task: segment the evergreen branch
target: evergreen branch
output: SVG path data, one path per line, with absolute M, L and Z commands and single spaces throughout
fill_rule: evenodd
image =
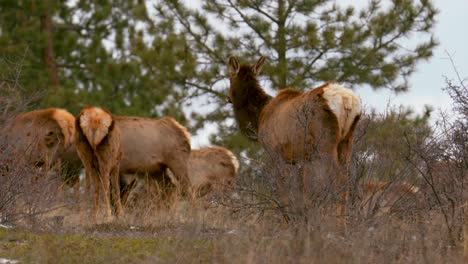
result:
M 249 7 L 263 15 L 269 19 L 273 22 L 277 24 L 279 24 L 279 20 L 276 19 L 262 9 L 261 8 L 258 4 L 254 3 L 253 4 L 249 6 Z
M 231 0 L 228 0 L 228 2 L 233 9 L 240 15 L 243 20 L 243 22 L 247 24 L 264 42 L 269 46 L 271 46 L 271 43 L 258 29 L 251 23 L 249 18 L 243 13 L 241 11 L 239 8 L 237 8 Z
M 172 10 L 173 14 L 177 17 L 179 21 L 189 34 L 193 37 L 197 44 L 198 44 L 204 48 L 207 53 L 214 57 L 220 62 L 224 63 L 224 58 L 222 58 L 213 50 L 208 46 L 206 42 L 201 39 L 200 35 L 196 33 L 193 31 L 189 21 L 183 16 L 180 14 L 180 10 L 175 7 L 174 7 L 170 10 Z
M 188 81 L 185 81 L 185 85 L 191 86 L 195 88 L 211 94 L 216 96 L 222 99 L 222 98 L 226 98 L 226 95 L 222 93 L 206 87 L 202 85 Z

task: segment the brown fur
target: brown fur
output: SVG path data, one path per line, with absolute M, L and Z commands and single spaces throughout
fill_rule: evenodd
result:
M 212 195 L 225 193 L 227 187 L 232 186 L 239 167 L 238 161 L 234 154 L 225 148 L 216 146 L 212 147 L 208 147 L 191 151 L 188 167 L 188 176 L 190 180 L 192 193 L 193 197 L 202 197 L 209 194 Z M 132 189 L 136 188 L 135 182 L 133 181 L 126 186 L 126 190 L 122 195 L 122 200 L 126 201 Z M 158 180 L 163 180 L 165 184 L 168 182 L 172 183 L 177 182 L 170 170 L 166 170 L 166 174 L 169 179 L 165 179 L 163 174 Z M 169 192 L 173 188 L 168 188 Z
M 241 65 L 235 57 L 229 57 L 230 81 L 229 99 L 233 104 L 235 116 L 241 131 L 252 139 L 258 139 L 269 154 L 276 154 L 289 164 L 304 161 L 320 160 L 323 167 L 330 171 L 330 176 L 338 178 L 338 184 L 343 186 L 346 180 L 344 171 L 348 169 L 351 156 L 352 140 L 352 135 L 360 116 L 360 99 L 349 90 L 334 84 L 327 84 L 303 93 L 290 88 L 281 90 L 274 99 L 267 96 L 256 80 L 265 60 L 263 56 L 253 65 Z M 310 173 L 304 173 L 302 186 L 306 192 L 313 184 Z
M 392 212 L 398 207 L 398 203 L 401 199 L 406 198 L 410 198 L 416 201 L 416 196 L 420 189 L 406 182 L 394 183 L 379 181 L 377 182 L 366 182 L 361 185 L 362 191 L 361 199 L 365 208 L 374 210 L 375 211 L 370 213 L 385 213 Z
M 93 212 L 92 216 L 94 221 L 97 215 L 99 207 L 99 202 L 102 196 L 104 197 L 106 217 L 111 217 L 112 208 L 115 208 L 115 212 L 118 217 L 121 213 L 122 209 L 120 198 L 119 171 L 120 162 L 122 155 L 120 127 L 116 126 L 114 118 L 107 110 L 94 106 L 83 109 L 78 115 L 76 119 L 76 146 L 78 154 L 84 165 L 86 172 L 86 183 L 88 195 L 93 188 L 94 202 Z M 113 204 L 111 207 L 111 200 Z
M 171 169 L 184 191 L 189 185 L 189 181 L 187 175 L 187 164 L 191 150 L 190 143 L 190 136 L 186 129 L 175 120 L 169 117 L 165 117 L 158 119 L 154 119 L 135 117 L 130 117 L 120 116 L 115 119 L 117 125 L 120 129 L 122 133 L 122 144 L 124 155 L 120 166 L 121 174 L 131 174 L 136 173 L 141 176 L 147 174 L 151 176 L 157 177 L 167 168 Z
M 240 65 L 236 58 L 230 57 L 231 75 L 231 87 L 229 93 L 229 98 L 233 105 L 236 119 L 242 131 L 246 134 L 253 133 L 259 136 L 265 148 L 279 154 L 285 160 L 293 163 L 304 158 L 309 159 L 313 154 L 314 147 L 318 147 L 321 152 L 331 157 L 338 162 L 338 145 L 343 141 L 351 138 L 355 126 L 360 116 L 360 112 L 354 116 L 349 116 L 353 127 L 343 133 L 339 133 L 344 130 L 330 107 L 329 103 L 324 96 L 330 84 L 326 84 L 304 93 L 298 91 L 291 88 L 281 90 L 276 97 L 272 99 L 267 96 L 256 79 L 264 61 L 264 56 L 254 65 Z M 350 152 L 349 146 L 344 151 Z M 348 159 L 342 163 L 349 163 Z M 346 168 L 348 164 L 344 164 Z
M 222 147 L 215 146 L 194 150 L 193 149 L 190 156 L 188 175 L 190 179 L 192 189 L 194 192 L 194 196 L 204 196 L 209 193 L 224 193 L 225 187 L 230 186 L 233 184 L 239 165 L 237 159 L 232 152 Z
M 27 159 L 30 163 L 49 169 L 53 167 L 60 167 L 66 182 L 72 185 L 77 182 L 79 171 L 82 167 L 81 162 L 77 156 L 74 144 L 75 122 L 74 116 L 70 113 L 63 109 L 55 108 L 44 109 L 27 112 L 20 114 L 13 119 L 10 124 L 6 125 L 2 133 L 8 143 L 8 150 L 12 152 L 11 154 Z
M 152 186 L 163 177 L 164 172 L 168 167 L 173 172 L 182 192 L 188 191 L 190 184 L 187 174 L 187 167 L 191 149 L 190 144 L 190 135 L 185 127 L 179 124 L 175 119 L 168 117 L 164 117 L 159 119 L 125 116 L 116 116 L 114 120 L 121 133 L 121 143 L 123 155 L 120 165 L 120 189 L 122 190 L 121 197 L 123 205 L 132 189 L 136 186 L 135 176 L 141 179 L 146 179 L 150 181 L 148 184 Z

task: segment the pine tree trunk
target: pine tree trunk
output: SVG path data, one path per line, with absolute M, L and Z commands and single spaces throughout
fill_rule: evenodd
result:
M 49 77 L 49 83 L 53 90 L 57 90 L 59 86 L 59 80 L 57 66 L 55 60 L 54 50 L 53 45 L 53 26 L 51 18 L 49 12 L 45 12 L 45 13 L 41 15 L 40 19 L 41 25 L 41 30 L 46 36 L 45 44 L 43 56 L 44 63 L 47 69 Z
M 287 78 L 288 74 L 287 70 L 286 45 L 286 24 L 285 9 L 285 5 L 284 0 L 280 0 L 278 3 L 278 15 L 277 13 L 278 21 L 278 29 L 276 43 L 276 50 L 278 54 L 278 70 L 279 68 L 278 75 L 279 75 L 278 82 L 279 87 L 276 88 L 281 89 L 287 87 Z

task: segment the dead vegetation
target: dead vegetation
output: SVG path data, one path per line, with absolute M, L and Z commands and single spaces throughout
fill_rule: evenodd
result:
M 448 82 L 446 89 L 454 96 L 455 114 L 449 116 L 443 113 L 435 117 L 439 121 L 433 125 L 426 121 L 430 114 L 414 117 L 409 111 L 392 109 L 382 114 L 365 113 L 355 133 L 353 155 L 350 166 L 349 183 L 348 224 L 346 230 L 337 229 L 338 219 L 333 208 L 335 200 L 332 188 L 326 182 L 316 187 L 306 218 L 285 226 L 282 217 L 284 208 L 276 192 L 274 181 L 282 163 L 269 162 L 264 157 L 269 153 L 260 153 L 259 157 L 239 158 L 241 165 L 235 184 L 228 194 L 208 208 L 199 202 L 153 193 L 138 202 L 127 206 L 128 213 L 119 220 L 91 226 L 78 216 L 78 209 L 66 206 L 66 198 L 60 197 L 52 190 L 63 183 L 56 172 L 40 170 L 29 164 L 19 155 L 15 156 L 2 150 L 0 154 L 0 220 L 2 225 L 14 226 L 13 230 L 0 227 L 0 256 L 25 262 L 47 262 L 53 260 L 58 263 L 76 260 L 88 262 L 139 263 L 172 262 L 271 263 L 371 263 L 384 261 L 390 263 L 467 263 L 463 252 L 467 247 L 467 185 L 468 157 L 467 112 L 463 112 L 464 97 L 467 93 L 465 86 Z M 288 167 L 291 177 L 301 177 L 301 166 Z

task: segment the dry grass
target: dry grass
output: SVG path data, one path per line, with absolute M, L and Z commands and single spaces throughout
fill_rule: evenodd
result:
M 427 215 L 415 221 L 407 221 L 388 215 L 350 226 L 345 234 L 336 229 L 336 220 L 329 216 L 317 216 L 314 223 L 289 227 L 269 221 L 269 217 L 265 215 L 259 219 L 257 215 L 240 215 L 225 208 L 212 208 L 207 210 L 182 203 L 177 206 L 155 212 L 151 218 L 139 219 L 133 218 L 131 214 L 118 221 L 91 226 L 67 217 L 63 227 L 40 232 L 29 229 L 0 230 L 0 257 L 20 260 L 22 263 L 55 261 L 54 263 L 76 262 L 95 263 L 109 262 L 116 263 L 152 263 L 156 262 L 169 263 L 321 263 L 374 263 L 383 261 L 390 263 L 463 263 L 459 248 L 449 246 L 443 221 L 440 215 Z
M 286 225 L 278 206 L 279 202 L 271 183 L 273 170 L 266 165 L 244 161 L 243 167 L 251 169 L 240 173 L 235 190 L 237 197 L 226 196 L 214 203 L 203 201 L 192 201 L 141 192 L 129 204 L 123 218 L 93 225 L 89 224 L 85 213 L 65 202 L 62 196 L 56 196 L 53 172 L 43 173 L 23 164 L 7 171 L 1 177 L 3 191 L 8 185 L 10 190 L 0 192 L 0 201 L 6 198 L 5 193 L 16 195 L 13 202 L 0 209 L 4 222 L 14 225 L 14 229 L 0 228 L 0 258 L 16 259 L 24 263 L 71 263 L 75 262 L 96 263 L 213 263 L 374 263 L 378 262 L 397 263 L 463 263 L 462 250 L 461 210 L 457 207 L 462 200 L 451 205 L 461 189 L 452 187 L 458 182 L 442 171 L 420 170 L 425 178 L 432 172 L 434 188 L 427 188 L 423 179 L 403 170 L 393 170 L 398 180 L 390 183 L 396 184 L 400 181 L 410 181 L 422 190 L 416 195 L 400 194 L 397 200 L 391 200 L 390 210 L 382 211 L 380 207 L 392 189 L 372 193 L 375 201 L 369 204 L 359 183 L 351 207 L 346 230 L 342 229 L 333 209 L 334 201 L 325 199 L 329 195 L 321 188 L 315 196 L 322 200 L 310 206 L 304 218 Z M 356 158 L 353 162 L 353 175 L 364 174 L 367 180 L 359 182 L 370 182 L 381 171 L 388 168 L 388 163 L 362 163 Z M 387 160 L 400 165 L 397 157 Z M 356 154 L 363 150 L 356 144 Z M 69 191 L 65 191 L 65 196 L 73 197 Z M 8 178 L 11 185 L 5 184 Z
M 295 221 L 286 224 L 283 218 L 284 214 L 294 214 L 279 200 L 275 183 L 278 171 L 284 171 L 275 164 L 264 163 L 260 160 L 243 160 L 233 195 L 222 196 L 216 201 L 190 201 L 176 197 L 164 197 L 159 194 L 139 192 L 129 204 L 123 218 L 93 225 L 89 224 L 86 214 L 76 205 L 70 190 L 60 191 L 62 184 L 54 171 L 42 172 L 22 161 L 21 157 L 4 151 L 6 142 L 0 143 L 0 223 L 15 226 L 8 229 L 0 226 L 0 258 L 14 259 L 24 263 L 265 263 L 465 263 L 467 259 L 463 259 L 463 244 L 467 242 L 463 235 L 463 225 L 466 226 L 467 198 L 466 183 L 468 178 L 466 115 L 456 120 L 441 119 L 442 127 L 429 129 L 417 122 L 411 123 L 404 114 L 390 111 L 382 116 L 368 115 L 362 122 L 357 132 L 349 184 L 350 198 L 346 230 L 340 224 L 340 218 L 334 214 L 335 195 L 326 183 L 316 188 L 312 201 Z M 393 191 L 404 182 L 420 188 L 418 194 Z M 389 186 L 366 193 L 364 185 L 377 181 L 386 181 Z M 300 168 L 289 168 L 291 176 L 300 175 Z

